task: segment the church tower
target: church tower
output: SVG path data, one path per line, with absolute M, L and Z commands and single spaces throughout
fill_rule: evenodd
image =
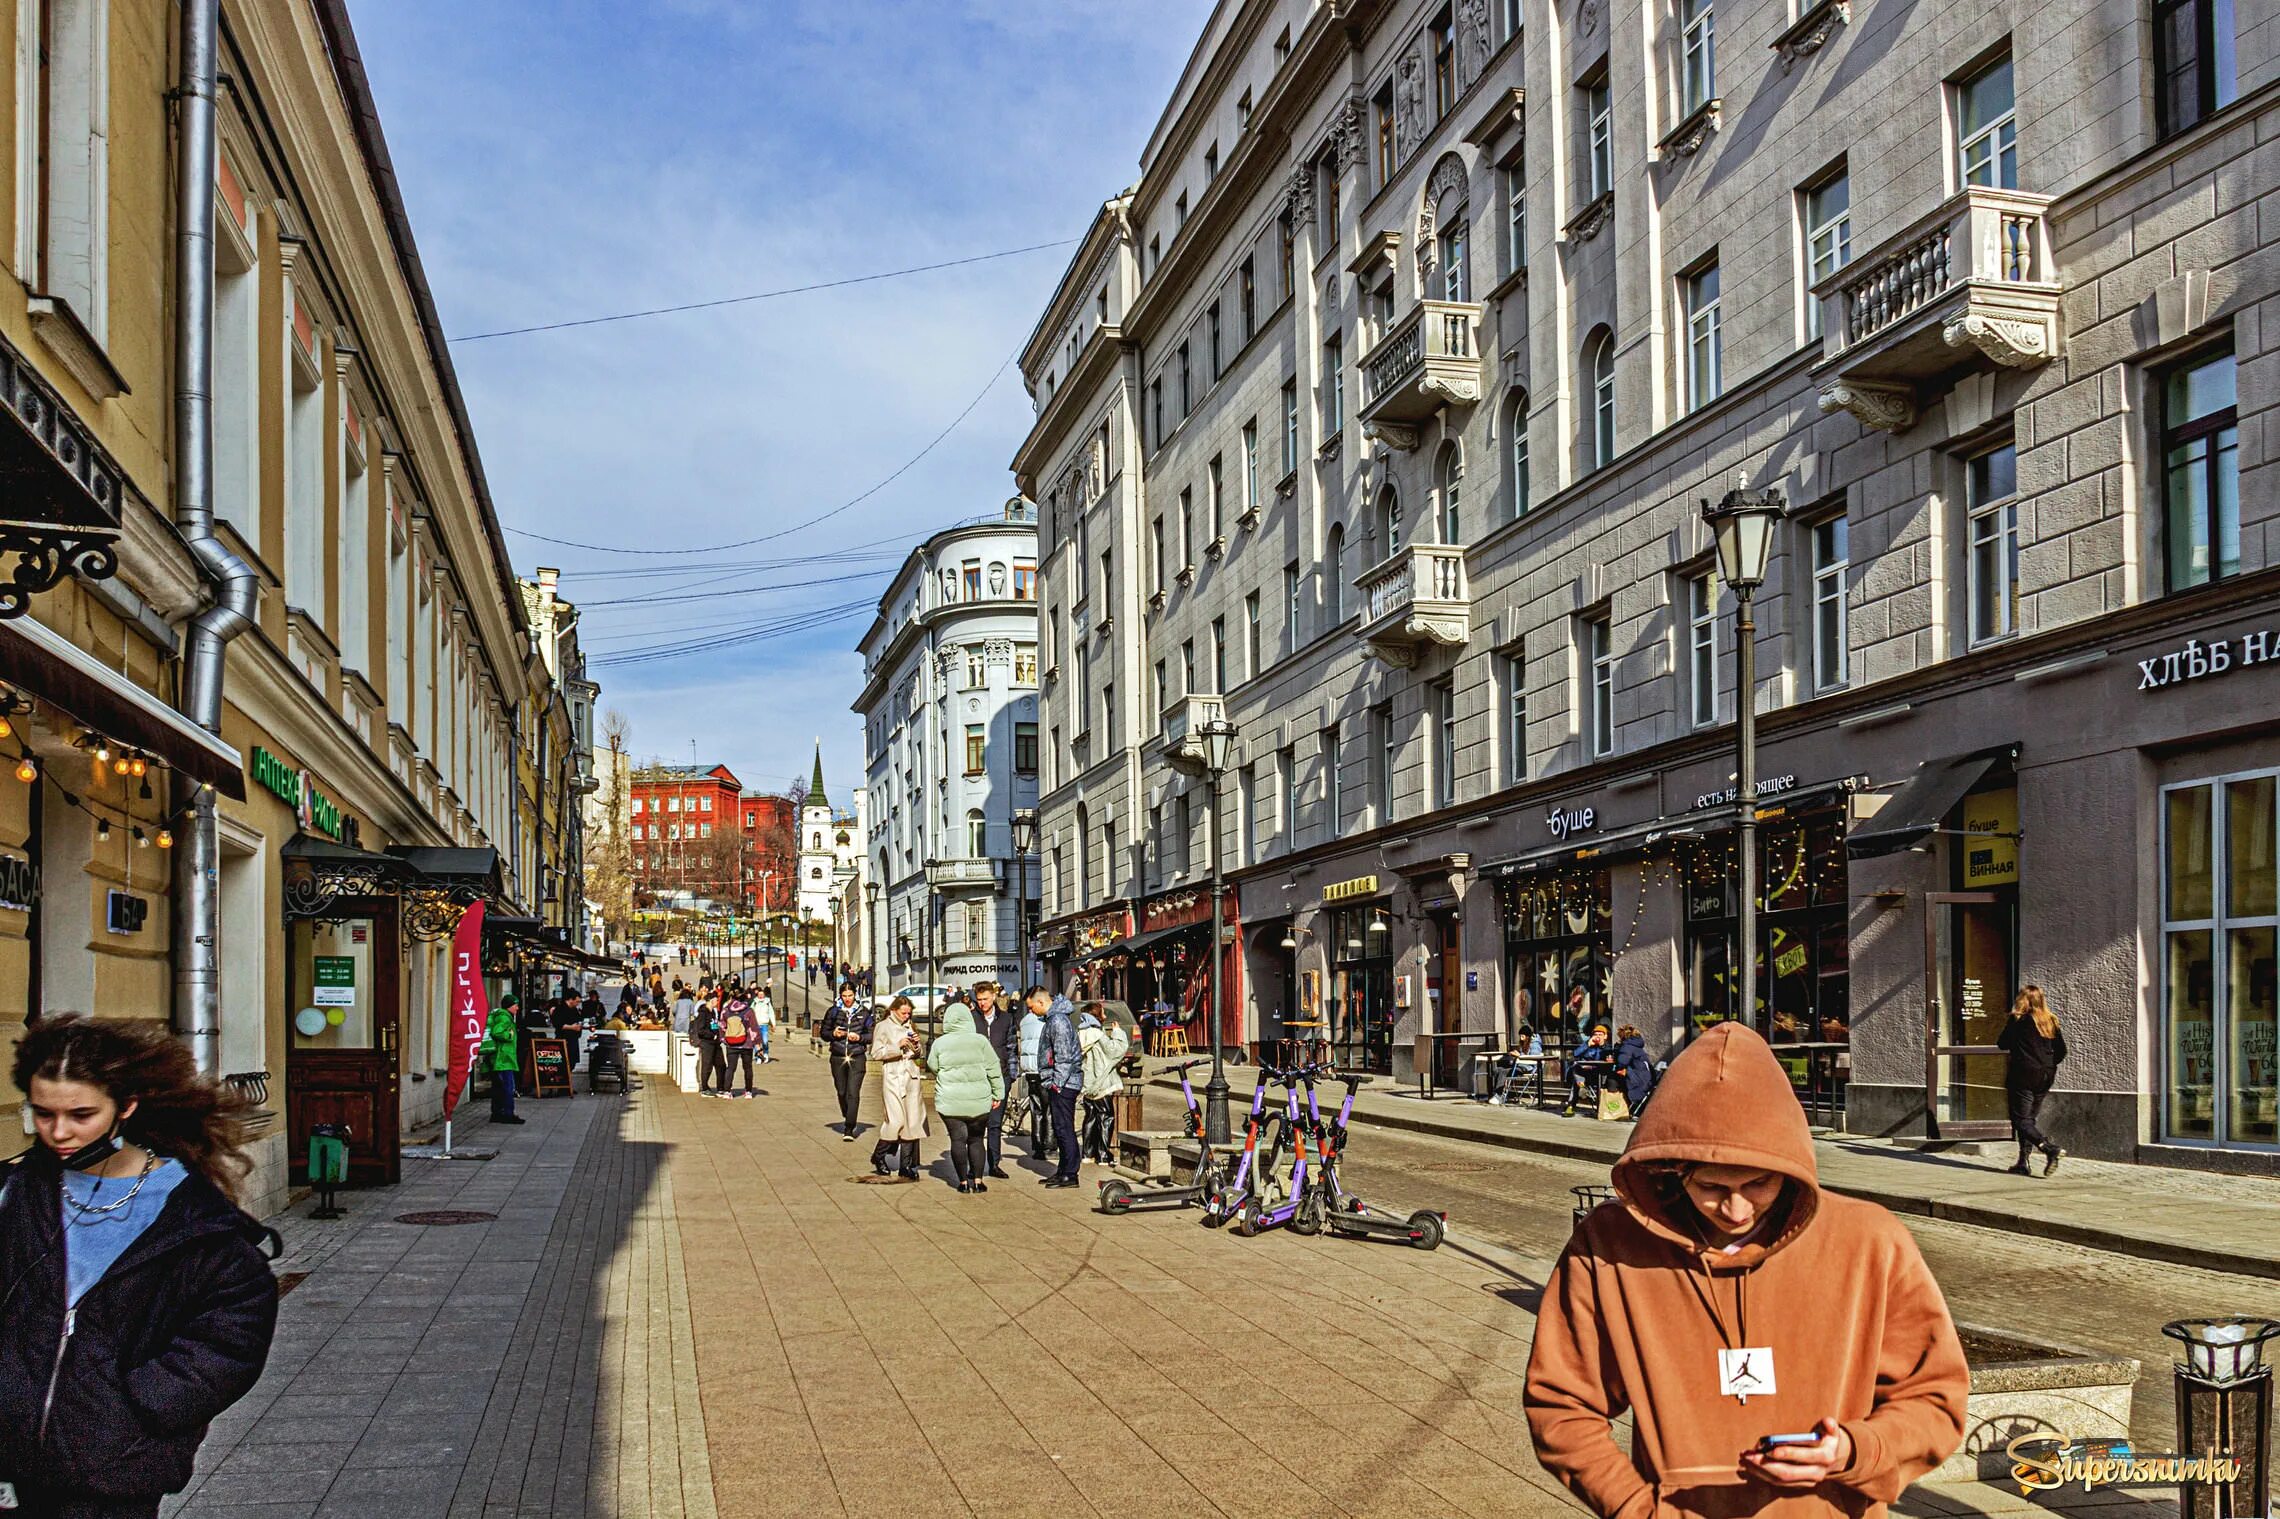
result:
M 809 789 L 802 806 L 798 824 L 798 893 L 795 906 L 801 917 L 829 922 L 832 916 L 835 886 L 834 815 L 826 793 L 818 738 Z

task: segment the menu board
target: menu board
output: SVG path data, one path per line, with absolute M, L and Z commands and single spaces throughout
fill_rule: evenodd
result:
M 533 1071 L 533 1095 L 538 1097 L 569 1096 L 572 1091 L 568 1042 L 562 1039 L 541 1037 L 531 1040 Z

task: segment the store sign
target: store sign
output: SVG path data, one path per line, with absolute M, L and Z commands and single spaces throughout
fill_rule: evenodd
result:
M 1548 812 L 1546 819 L 1547 826 L 1554 839 L 1561 840 L 1596 829 L 1599 821 L 1595 807 L 1587 806 L 1567 810 L 1556 806 Z
M 320 1007 L 352 1007 L 356 1001 L 356 960 L 347 956 L 314 956 L 313 961 L 313 986 L 312 1005 Z
M 1965 888 L 1974 890 L 1999 885 L 2015 884 L 2019 881 L 2018 833 L 2018 800 L 2016 787 L 1966 796 L 1961 804 Z
M 1754 786 L 1754 797 L 1761 799 L 1795 790 L 1799 778 L 1793 773 L 1760 780 Z M 1721 790 L 1698 795 L 1693 802 L 1694 810 L 1703 810 L 1722 806 L 1732 806 L 1738 799 L 1738 786 L 1729 786 Z
M 39 870 L 28 857 L 0 853 L 0 909 L 29 913 L 37 903 L 39 896 Z
M 307 771 L 294 767 L 259 745 L 253 748 L 250 769 L 251 778 L 260 786 L 294 809 L 302 826 L 319 832 L 337 841 L 349 841 L 354 833 L 338 805 L 317 788 Z
M 1323 889 L 1322 900 L 1325 904 L 1370 897 L 1378 893 L 1378 878 L 1373 874 L 1329 884 Z
M 2136 662 L 2140 676 L 2137 691 L 2153 690 L 2229 673 L 2233 670 L 2280 661 L 2280 637 L 2266 629 L 2231 637 L 2210 640 L 2188 639 L 2183 646 Z

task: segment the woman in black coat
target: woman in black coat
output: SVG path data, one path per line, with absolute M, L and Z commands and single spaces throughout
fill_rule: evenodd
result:
M 2021 988 L 1997 1044 L 2008 1054 L 2005 1081 L 2011 1123 L 2018 1146 L 2018 1161 L 2008 1169 L 2014 1174 L 2029 1175 L 2029 1156 L 2038 1149 L 2045 1157 L 2043 1176 L 2053 1175 L 2064 1152 L 2038 1127 L 2039 1108 L 2054 1083 L 2056 1070 L 2067 1054 L 2064 1036 L 2039 987 L 2031 984 Z
M 17 1048 L 13 1078 L 29 1099 L 39 1142 L 7 1168 L 0 1200 L 0 1479 L 13 1485 L 19 1511 L 61 1519 L 139 1519 L 156 1514 L 161 1497 L 186 1486 L 208 1424 L 255 1385 L 265 1364 L 277 1316 L 277 1287 L 260 1245 L 277 1237 L 237 1208 L 229 1191 L 243 1175 L 246 1101 L 196 1074 L 188 1052 L 160 1022 L 63 1018 L 35 1023 Z

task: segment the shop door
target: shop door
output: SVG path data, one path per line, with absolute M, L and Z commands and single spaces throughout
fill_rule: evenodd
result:
M 2008 896 L 1990 891 L 1926 894 L 1926 1136 L 1939 1139 L 1995 1138 L 2009 1134 L 2004 1078 L 2006 1058 L 1996 1042 L 2005 1023 L 2013 990 L 2013 906 Z
M 1435 918 L 1441 947 L 1437 963 L 1432 967 L 1428 990 L 1432 1016 L 1430 1031 L 1443 1036 L 1461 1032 L 1463 1022 L 1461 922 L 1453 915 Z M 1433 1086 L 1467 1090 L 1466 1073 L 1460 1070 L 1460 1039 L 1439 1037 L 1432 1042 Z
M 309 1131 L 315 1124 L 344 1124 L 350 1129 L 349 1178 L 352 1185 L 392 1184 L 400 1178 L 399 991 L 400 950 L 397 902 L 394 898 L 337 899 L 323 920 L 301 919 L 289 923 L 287 1063 L 289 1153 L 297 1166 L 306 1154 Z

